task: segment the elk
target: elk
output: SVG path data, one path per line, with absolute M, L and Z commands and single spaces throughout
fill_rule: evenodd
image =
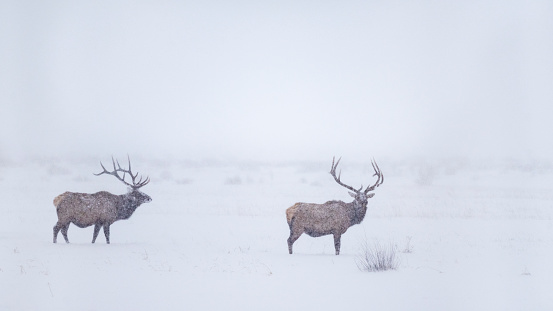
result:
M 336 170 L 341 158 L 336 163 L 333 157 L 330 173 L 338 184 L 350 190 L 349 194 L 354 198 L 353 202 L 347 203 L 335 200 L 327 202 L 323 204 L 307 203 L 297 203 L 286 210 L 287 221 L 290 229 L 290 236 L 287 241 L 288 242 L 289 254 L 293 253 L 292 248 L 295 241 L 304 233 L 312 237 L 317 237 L 332 234 L 334 238 L 335 252 L 337 256 L 340 253 L 341 235 L 345 233 L 349 227 L 361 223 L 366 215 L 368 199 L 373 197 L 375 193 L 368 193 L 382 184 L 385 178 L 373 158 L 371 163 L 375 172 L 374 176 L 378 176 L 376 183 L 362 191 L 363 186 L 358 190 L 341 182 L 340 177 L 342 172 L 336 177 Z
M 105 191 L 98 192 L 93 194 L 82 193 L 66 192 L 56 197 L 53 202 L 57 212 L 58 217 L 58 221 L 53 228 L 53 242 L 57 244 L 57 236 L 60 230 L 66 242 L 69 243 L 67 232 L 70 224 L 72 223 L 81 228 L 88 227 L 94 225 L 94 230 L 92 243 L 94 243 L 102 226 L 107 244 L 110 244 L 110 225 L 116 221 L 130 218 L 135 211 L 141 204 L 153 201 L 149 196 L 141 192 L 139 189 L 149 183 L 149 178 L 136 180 L 138 173 L 133 174 L 131 170 L 130 158 L 128 158 L 128 169 L 124 169 L 112 157 L 113 171 L 108 171 L 100 161 L 103 171 L 94 175 L 98 176 L 104 174 L 112 175 L 129 187 L 128 193 L 121 195 L 115 195 Z M 126 173 L 130 176 L 132 184 L 125 181 Z M 119 172 L 123 174 L 121 178 Z

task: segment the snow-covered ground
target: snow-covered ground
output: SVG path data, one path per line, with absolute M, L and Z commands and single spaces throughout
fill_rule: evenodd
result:
M 480 161 L 456 159 L 437 161 L 377 159 L 386 179 L 369 203 L 367 216 L 362 224 L 351 228 L 342 237 L 341 255 L 335 257 L 332 236 L 313 238 L 304 235 L 295 243 L 293 256 L 287 250 L 288 228 L 283 211 L 298 201 L 320 203 L 333 199 L 351 201 L 347 191 L 336 184 L 328 172 L 331 163 L 266 163 L 206 161 L 165 161 L 135 158 L 132 168 L 151 177 L 151 183 L 142 189 L 154 200 L 140 207 L 130 220 L 116 222 L 111 228 L 111 245 L 106 245 L 102 231 L 96 243 L 91 245 L 93 227 L 82 229 L 72 225 L 69 230 L 70 244 L 65 244 L 60 234 L 57 245 L 52 243 L 52 228 L 58 219 L 52 201 L 55 196 L 65 191 L 94 193 L 103 190 L 118 194 L 126 192 L 125 186 L 110 176 L 93 176 L 99 169 L 98 159 L 45 159 L 29 161 L 3 161 L 0 165 L 0 253 L 0 310 L 378 310 L 553 310 L 553 167 L 550 162 L 503 160 Z M 364 241 L 395 244 L 401 261 L 398 270 L 373 273 L 361 272 L 354 261 Z M 357 187 L 374 182 L 370 163 L 349 163 L 345 158 L 341 164 L 343 181 Z

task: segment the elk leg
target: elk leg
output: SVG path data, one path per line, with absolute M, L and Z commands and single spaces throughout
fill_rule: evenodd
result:
M 288 242 L 289 254 L 291 254 L 293 253 L 292 246 L 293 248 L 293 243 L 301 236 L 303 232 L 296 233 L 292 230 L 290 230 L 290 236 L 287 241 Z
M 336 255 L 339 255 L 340 251 L 341 241 L 341 235 L 339 234 L 334 234 L 334 243 L 335 247 Z
M 57 243 L 57 236 L 60 230 L 63 226 L 63 225 L 58 222 L 53 228 L 53 243 Z
M 93 236 L 92 243 L 95 243 L 95 241 L 99 233 L 101 225 L 99 224 L 95 224 Z
M 105 236 L 107 245 L 108 244 L 110 244 L 110 238 L 109 240 L 110 232 L 110 226 L 109 224 L 105 224 L 103 225 L 103 229 Z
M 64 238 L 67 244 L 68 242 L 69 244 L 68 236 L 67 234 L 70 223 L 65 224 L 67 225 L 62 226 L 61 231 Z

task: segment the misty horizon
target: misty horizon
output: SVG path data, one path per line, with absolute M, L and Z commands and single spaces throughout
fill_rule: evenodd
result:
M 38 155 L 61 157 L 95 155 L 105 160 L 114 155 L 190 158 L 231 158 L 249 160 L 328 160 L 334 155 L 355 160 L 386 157 L 434 156 L 552 158 L 553 108 L 553 4 L 547 1 L 521 2 L 412 3 L 379 1 L 315 2 L 184 2 L 142 3 L 112 2 L 78 3 L 28 1 L 0 3 L 0 33 L 3 39 L 1 80 L 0 157 L 11 158 Z

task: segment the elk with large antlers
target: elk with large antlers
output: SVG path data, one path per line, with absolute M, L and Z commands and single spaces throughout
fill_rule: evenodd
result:
M 103 171 L 94 175 L 98 176 L 104 174 L 112 175 L 125 184 L 130 187 L 128 193 L 121 195 L 115 195 L 105 191 L 98 192 L 93 194 L 66 192 L 56 197 L 54 200 L 58 217 L 58 221 L 53 229 L 53 242 L 57 243 L 57 236 L 60 230 L 66 242 L 69 243 L 67 232 L 70 224 L 72 223 L 81 228 L 88 227 L 94 225 L 94 230 L 92 242 L 94 244 L 101 227 L 103 228 L 107 244 L 110 244 L 110 225 L 116 221 L 129 218 L 141 204 L 151 202 L 152 198 L 138 190 L 150 182 L 150 178 L 136 180 L 138 173 L 132 174 L 130 160 L 128 158 L 128 169 L 123 169 L 116 160 L 112 158 L 113 166 L 113 171 L 107 171 L 100 161 Z M 126 174 L 130 175 L 132 184 L 125 181 Z M 123 174 L 121 178 L 119 172 Z
M 349 227 L 361 223 L 366 215 L 368 199 L 373 197 L 375 193 L 368 193 L 383 184 L 384 179 L 383 175 L 374 159 L 371 163 L 375 172 L 374 176 L 378 176 L 376 183 L 362 191 L 363 186 L 358 190 L 341 182 L 340 175 L 336 176 L 336 169 L 340 161 L 340 158 L 334 165 L 334 157 L 333 160 L 330 173 L 338 184 L 350 190 L 349 194 L 355 199 L 350 203 L 346 203 L 342 201 L 329 201 L 323 204 L 305 203 L 297 203 L 286 210 L 287 221 L 290 229 L 290 236 L 288 240 L 289 253 L 292 254 L 293 243 L 304 233 L 314 237 L 318 237 L 331 234 L 334 236 L 334 241 L 336 256 L 340 251 L 341 235 L 345 233 Z

